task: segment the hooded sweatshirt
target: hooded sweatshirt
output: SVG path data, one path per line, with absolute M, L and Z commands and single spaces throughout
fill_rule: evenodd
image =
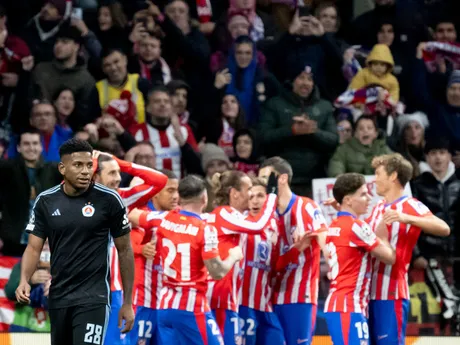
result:
M 360 70 L 354 77 L 349 85 L 349 89 L 356 90 L 377 85 L 381 86 L 390 92 L 391 99 L 395 102 L 399 102 L 399 83 L 395 76 L 391 73 L 394 66 L 394 60 L 390 50 L 385 44 L 376 44 L 373 48 L 366 60 L 367 67 Z M 372 73 L 370 66 L 370 62 L 383 62 L 389 65 L 390 67 L 384 75 L 380 77 Z

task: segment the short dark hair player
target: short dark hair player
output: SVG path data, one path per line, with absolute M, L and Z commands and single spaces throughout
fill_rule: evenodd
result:
M 127 332 L 132 328 L 134 319 L 131 300 L 134 275 L 134 259 L 130 239 L 130 226 L 122 200 L 116 192 L 92 181 L 93 169 L 92 148 L 87 142 L 71 138 L 61 146 L 59 151 L 61 160 L 58 168 L 64 179 L 63 183 L 41 193 L 37 198 L 26 230 L 29 234 L 29 242 L 22 259 L 20 284 L 16 291 L 16 296 L 19 302 L 30 303 L 30 289 L 29 280 L 36 269 L 44 242 L 48 238 L 51 254 L 51 269 L 52 281 L 49 294 L 49 312 L 51 327 L 51 345 L 67 344 L 72 345 L 103 344 L 109 314 L 110 296 L 110 273 L 108 248 L 113 237 L 119 256 L 120 268 L 125 295 L 124 303 L 119 314 L 120 323 L 125 320 L 123 332 Z

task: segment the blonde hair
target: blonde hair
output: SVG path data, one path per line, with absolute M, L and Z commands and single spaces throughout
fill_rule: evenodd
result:
M 241 188 L 241 179 L 247 175 L 243 172 L 234 170 L 230 170 L 223 173 L 216 173 L 212 176 L 211 181 L 212 190 L 215 196 L 214 201 L 215 206 L 220 206 L 229 205 L 230 201 L 230 192 L 232 188 L 234 188 L 239 191 Z
M 266 187 L 267 185 L 267 184 L 262 178 L 256 177 L 254 177 L 250 180 L 252 180 L 252 187 L 260 186 L 262 187 Z
M 413 169 L 412 164 L 399 153 L 394 153 L 392 154 L 388 154 L 375 157 L 372 161 L 372 168 L 376 169 L 381 166 L 383 166 L 387 174 L 390 175 L 394 172 L 398 173 L 397 174 L 397 179 L 403 188 L 412 177 L 413 173 Z

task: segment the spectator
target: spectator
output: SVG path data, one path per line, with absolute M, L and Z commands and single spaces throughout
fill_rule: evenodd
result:
M 16 158 L 5 160 L 0 160 L 0 195 L 2 215 L 2 221 L 0 224 L 0 237 L 3 243 L 1 251 L 3 255 L 10 256 L 21 256 L 27 242 L 27 238 L 24 231 L 29 217 L 30 211 L 38 194 L 58 184 L 62 179 L 57 169 L 57 163 L 45 162 L 42 155 L 43 147 L 39 132 L 34 129 L 27 129 L 19 137 L 17 148 L 19 154 Z
M 111 1 L 110 3 L 104 4 L 99 7 L 97 20 L 98 22 L 98 26 L 95 32 L 104 50 L 114 46 L 114 44 L 118 44 L 121 49 L 126 53 L 129 53 L 131 49 L 131 45 L 128 39 L 127 30 L 127 20 L 122 7 L 118 1 Z
M 446 17 L 438 19 L 434 27 L 433 37 L 435 41 L 445 43 L 455 43 L 457 40 L 457 33 L 454 21 Z
M 424 151 L 425 152 L 426 162 L 421 162 L 420 167 L 421 175 L 416 178 L 412 183 L 412 191 L 414 196 L 430 209 L 433 214 L 442 219 L 448 224 L 451 229 L 451 236 L 442 238 L 425 234 L 421 234 L 418 240 L 418 252 L 416 257 L 414 257 L 414 262 L 417 266 L 421 264 L 422 268 L 426 267 L 426 260 L 434 258 L 439 260 L 443 270 L 447 271 L 452 270 L 452 258 L 457 255 L 455 241 L 460 235 L 458 222 L 459 210 L 460 181 L 455 173 L 455 166 L 452 160 L 449 142 L 443 138 L 435 138 L 431 140 L 427 140 Z M 452 276 L 450 273 L 448 281 L 452 282 Z
M 136 106 L 135 122 L 140 124 L 145 122 L 145 101 L 147 97 L 149 86 L 149 82 L 137 74 L 129 74 L 127 68 L 127 58 L 123 51 L 118 48 L 111 48 L 103 52 L 102 59 L 102 65 L 103 71 L 107 78 L 102 80 L 98 81 L 91 97 L 92 105 L 92 112 L 91 116 L 94 120 L 101 116 L 101 109 L 105 109 L 111 101 L 121 99 L 121 95 L 123 91 L 129 91 L 131 95 L 130 99 Z
M 399 115 L 396 121 L 397 126 L 396 127 L 397 136 L 396 140 L 393 140 L 394 144 L 390 146 L 397 152 L 403 155 L 406 159 L 410 161 L 413 167 L 413 178 L 417 177 L 420 174 L 419 163 L 424 160 L 425 131 L 429 125 L 427 116 L 421 112 L 416 112 L 412 114 Z
M 173 113 L 170 94 L 168 89 L 164 87 L 157 87 L 150 92 L 146 109 L 149 116 L 148 121 L 143 124 L 135 126 L 132 130 L 133 135 L 138 142 L 143 141 L 149 141 L 155 149 L 155 153 L 157 157 L 157 169 L 167 169 L 172 171 L 178 176 L 184 176 L 185 172 L 189 173 L 202 173 L 200 160 L 195 150 L 197 150 L 197 144 L 189 127 L 180 124 L 178 116 Z
M 230 12 L 236 12 L 240 11 L 249 19 L 250 29 L 249 36 L 253 42 L 257 42 L 265 38 L 265 30 L 264 23 L 260 16 L 256 12 L 256 0 L 230 0 Z
M 330 103 L 320 98 L 319 91 L 313 80 L 313 72 L 310 66 L 299 65 L 288 68 L 292 83 L 292 90 L 285 90 L 278 96 L 268 101 L 261 118 L 259 130 L 267 157 L 280 156 L 288 161 L 292 166 L 294 173 L 292 184 L 292 189 L 299 195 L 311 197 L 311 183 L 312 179 L 326 176 L 324 168 L 338 143 L 338 138 L 335 121 L 333 115 L 333 108 Z
M 59 149 L 60 145 L 72 137 L 72 130 L 66 127 L 59 125 L 57 121 L 57 115 L 55 107 L 48 101 L 37 101 L 32 108 L 30 118 L 30 125 L 39 131 L 41 139 L 42 153 L 45 162 L 60 162 Z M 9 158 L 16 157 L 18 153 L 16 146 L 16 142 L 13 137 L 9 147 L 8 156 Z
M 252 130 L 246 129 L 242 129 L 237 131 L 233 137 L 233 146 L 234 154 L 232 158 L 233 166 L 234 170 L 242 171 L 251 177 L 257 177 L 260 164 L 260 160 L 257 153 L 257 145 L 256 138 Z
M 351 139 L 353 136 L 353 118 L 351 114 L 347 114 L 343 113 L 338 115 L 337 122 L 337 131 L 339 135 L 339 143 L 340 145 Z
M 92 90 L 94 89 L 95 81 L 86 68 L 85 61 L 77 55 L 80 49 L 81 33 L 75 28 L 72 27 L 61 30 L 56 36 L 56 41 L 54 47 L 54 59 L 50 62 L 43 62 L 38 64 L 32 74 L 32 82 L 35 93 L 33 99 L 44 99 L 51 100 L 55 93 L 63 87 L 70 89 L 74 93 L 76 104 L 76 115 L 70 120 L 69 124 L 74 129 L 81 127 L 92 121 L 89 115 L 89 100 Z
M 73 91 L 69 88 L 64 87 L 58 90 L 53 96 L 53 102 L 55 107 L 57 111 L 57 124 L 66 129 L 69 125 L 69 119 L 71 122 L 71 118 L 75 116 L 75 110 L 76 102 L 75 97 Z
M 319 4 L 315 9 L 315 17 L 320 21 L 323 26 L 325 33 L 329 33 L 331 35 L 335 38 L 336 43 L 343 53 L 348 46 L 345 41 L 337 37 L 337 32 L 339 31 L 341 24 L 338 8 L 334 2 L 330 1 L 324 1 Z
M 372 86 L 379 85 L 386 89 L 390 94 L 391 100 L 395 103 L 399 102 L 399 84 L 397 79 L 392 74 L 392 70 L 394 66 L 394 60 L 388 46 L 384 44 L 376 44 L 373 48 L 366 60 L 366 64 L 367 66 L 359 71 L 352 80 L 349 86 L 349 89 L 356 90 Z
M 149 32 L 139 41 L 138 52 L 130 61 L 128 68 L 129 72 L 138 74 L 143 78 L 149 81 L 152 86 L 161 85 L 165 85 L 171 81 L 171 72 L 169 67 L 165 60 L 161 56 L 161 38 L 152 33 Z
M 72 0 L 46 0 L 40 12 L 29 21 L 22 36 L 29 47 L 36 63 L 44 61 L 51 61 L 53 58 L 53 51 L 57 35 L 61 28 L 69 25 L 68 20 L 71 14 L 72 8 Z
M 195 119 L 195 114 L 191 114 L 189 110 L 189 102 L 190 86 L 185 82 L 181 80 L 173 80 L 167 84 L 167 88 L 169 89 L 171 97 L 174 112 L 179 116 L 180 123 L 183 125 L 188 125 L 193 131 L 193 133 L 197 133 L 197 123 L 199 119 Z
M 211 143 L 207 143 L 209 144 L 205 144 L 201 151 L 202 157 L 202 168 L 205 174 L 205 178 L 208 195 L 208 205 L 205 212 L 210 212 L 215 208 L 214 201 L 215 196 L 214 194 L 212 184 L 212 177 L 217 173 L 222 173 L 232 169 L 232 165 L 228 157 L 222 149 L 216 145 Z

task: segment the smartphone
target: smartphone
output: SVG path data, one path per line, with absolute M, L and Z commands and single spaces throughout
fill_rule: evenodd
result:
M 73 8 L 71 15 L 71 17 L 75 19 L 82 20 L 83 18 L 83 12 L 82 8 Z
M 303 7 L 299 7 L 298 14 L 299 12 L 299 17 L 306 17 L 311 15 L 311 12 L 309 6 L 301 6 Z

